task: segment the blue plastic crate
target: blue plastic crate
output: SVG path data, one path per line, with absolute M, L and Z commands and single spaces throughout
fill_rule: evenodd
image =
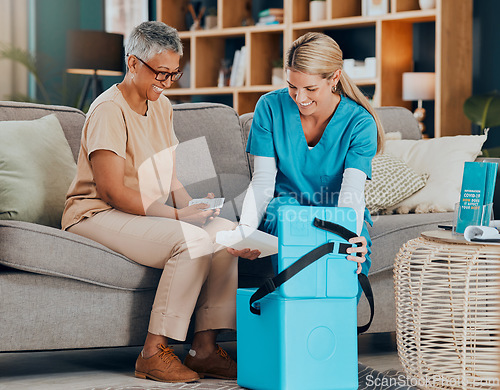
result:
M 357 273 L 357 263 L 346 259 L 346 254 L 338 254 L 340 243 L 348 243 L 345 239 L 335 234 L 313 226 L 314 218 L 336 223 L 354 232 L 356 231 L 356 213 L 353 208 L 333 207 L 293 206 L 281 206 L 279 210 L 278 233 L 279 246 L 278 259 L 278 273 L 287 268 L 299 258 L 308 252 L 325 243 L 332 241 L 336 242 L 333 253 L 324 256 L 300 272 L 277 289 L 279 294 L 284 297 L 294 298 L 333 297 L 355 297 L 358 292 Z
M 255 390 L 317 390 L 324 389 L 353 390 L 358 388 L 357 355 L 357 331 L 356 298 L 312 298 L 308 299 L 286 298 L 275 292 L 268 295 L 260 301 L 261 315 L 254 315 L 249 309 L 249 299 L 257 289 L 237 289 L 237 340 L 238 362 L 238 385 Z

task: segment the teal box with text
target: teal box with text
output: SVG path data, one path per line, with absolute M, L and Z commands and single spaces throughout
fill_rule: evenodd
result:
M 497 169 L 497 163 L 489 162 L 465 162 L 464 167 L 462 184 L 456 226 L 456 233 L 464 233 L 467 226 L 488 226 L 490 222 L 493 198 L 495 188 Z

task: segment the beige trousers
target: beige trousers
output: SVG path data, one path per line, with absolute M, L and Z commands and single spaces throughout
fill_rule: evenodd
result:
M 151 267 L 163 269 L 153 305 L 148 332 L 182 341 L 186 339 L 187 332 L 192 314 L 196 313 L 195 332 L 213 329 L 235 329 L 235 322 L 237 278 L 237 259 L 228 253 L 225 248 L 214 243 L 217 231 L 234 229 L 235 223 L 218 217 L 202 228 L 183 222 L 166 218 L 131 215 L 114 209 L 99 213 L 70 227 L 68 231 L 94 240 L 140 264 Z

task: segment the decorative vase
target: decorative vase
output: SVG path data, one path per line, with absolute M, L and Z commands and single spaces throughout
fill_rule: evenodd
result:
M 285 84 L 284 75 L 284 71 L 282 67 L 275 67 L 273 68 L 272 69 L 272 85 L 277 86 L 282 86 Z
M 204 26 L 206 30 L 216 28 L 217 26 L 217 15 L 206 15 L 205 18 L 205 26 Z
M 422 10 L 434 9 L 436 6 L 436 0 L 419 0 L 419 5 Z
M 312 0 L 309 4 L 309 16 L 310 21 L 314 22 L 316 21 L 325 20 L 326 18 L 326 1 L 318 0 Z

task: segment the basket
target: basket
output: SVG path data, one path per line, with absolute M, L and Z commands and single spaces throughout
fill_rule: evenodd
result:
M 500 348 L 500 312 L 499 308 L 500 288 L 500 246 L 485 245 L 456 244 L 419 238 L 407 242 L 400 250 L 396 258 L 394 272 L 396 307 L 397 342 L 399 359 L 412 385 L 427 389 L 461 389 L 465 390 L 499 388 Z

